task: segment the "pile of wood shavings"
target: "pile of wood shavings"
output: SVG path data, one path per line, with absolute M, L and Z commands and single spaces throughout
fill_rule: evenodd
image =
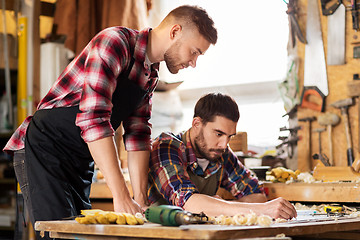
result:
M 214 222 L 214 224 L 223 225 L 238 225 L 236 226 L 242 225 L 247 226 L 254 225 L 258 225 L 266 227 L 271 225 L 273 223 L 272 218 L 266 215 L 262 215 L 258 216 L 253 212 L 252 212 L 248 214 L 239 214 L 232 216 L 227 216 L 221 215 L 217 217 L 211 218 L 210 217 L 210 221 Z

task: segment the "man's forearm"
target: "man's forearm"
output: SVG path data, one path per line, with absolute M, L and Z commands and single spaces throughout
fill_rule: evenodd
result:
M 228 201 L 218 198 L 213 197 L 203 194 L 193 194 L 186 202 L 184 206 L 184 210 L 195 213 L 203 212 L 207 215 L 212 216 L 216 216 L 223 215 L 232 216 L 237 213 L 248 213 L 250 212 L 249 208 L 248 203 L 241 203 L 234 201 Z
M 102 139 L 87 143 L 89 148 L 89 149 L 95 162 L 104 176 L 107 184 L 112 193 L 114 198 L 126 198 L 124 197 L 130 198 L 129 192 L 126 186 L 124 177 L 121 171 L 117 155 L 117 153 L 113 137 L 107 137 Z
M 135 201 L 136 201 L 143 207 L 148 204 L 147 193 L 148 180 L 149 160 L 149 155 L 150 155 L 149 151 L 128 151 L 128 165 L 131 181 L 134 197 Z
M 296 217 L 296 211 L 294 207 L 286 200 L 282 198 L 278 198 L 268 202 L 259 202 L 261 203 L 248 202 L 228 201 L 218 198 L 209 196 L 202 194 L 193 194 L 186 202 L 184 206 L 183 206 L 185 210 L 190 212 L 197 213 L 203 212 L 209 216 L 218 216 L 222 215 L 233 216 L 237 214 L 246 214 L 252 211 L 258 215 L 267 215 L 273 218 L 280 218 L 291 219 L 292 217 Z

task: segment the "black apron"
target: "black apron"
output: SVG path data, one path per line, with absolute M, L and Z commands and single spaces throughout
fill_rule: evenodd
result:
M 57 220 L 66 217 L 78 215 L 81 209 L 87 209 L 91 208 L 89 197 L 94 168 L 94 162 L 87 145 L 80 135 L 81 129 L 75 125 L 76 114 L 80 112 L 79 106 L 57 108 L 38 110 L 34 115 L 28 127 L 25 142 L 26 171 L 28 175 L 29 183 L 29 200 L 33 214 L 33 221 L 44 220 Z M 118 128 L 122 121 L 128 118 L 133 112 L 151 89 L 146 91 L 132 82 L 128 77 L 134 62 L 133 58 L 127 70 L 119 76 L 117 85 L 112 97 L 113 107 L 110 122 L 115 130 Z

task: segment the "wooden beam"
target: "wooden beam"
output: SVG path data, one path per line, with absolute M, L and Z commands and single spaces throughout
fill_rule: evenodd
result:
M 41 2 L 40 7 L 40 15 L 43 16 L 53 17 L 55 13 L 56 5 L 55 3 L 43 2 Z
M 15 9 L 16 5 L 16 1 L 12 0 L 5 0 L 6 10 L 14 11 L 13 10 Z M 2 9 L 2 6 L 1 7 Z
M 33 97 L 32 102 L 33 106 L 32 109 L 32 113 L 28 113 L 32 115 L 35 111 L 37 106 L 40 101 L 40 64 L 36 64 L 36 63 L 40 63 L 40 46 L 41 42 L 40 35 L 40 20 L 39 16 L 41 13 L 41 6 L 45 3 L 38 1 L 34 1 L 33 17 L 33 40 L 32 38 L 33 44 L 33 64 L 33 77 Z

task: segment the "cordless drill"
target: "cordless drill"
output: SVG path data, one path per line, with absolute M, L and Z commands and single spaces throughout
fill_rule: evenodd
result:
M 204 213 L 196 214 L 185 211 L 181 208 L 176 206 L 168 205 L 162 205 L 158 206 L 149 207 L 145 212 L 145 216 L 147 220 L 154 223 L 158 223 L 164 226 L 175 226 L 198 223 L 205 223 L 209 222 L 208 217 Z

